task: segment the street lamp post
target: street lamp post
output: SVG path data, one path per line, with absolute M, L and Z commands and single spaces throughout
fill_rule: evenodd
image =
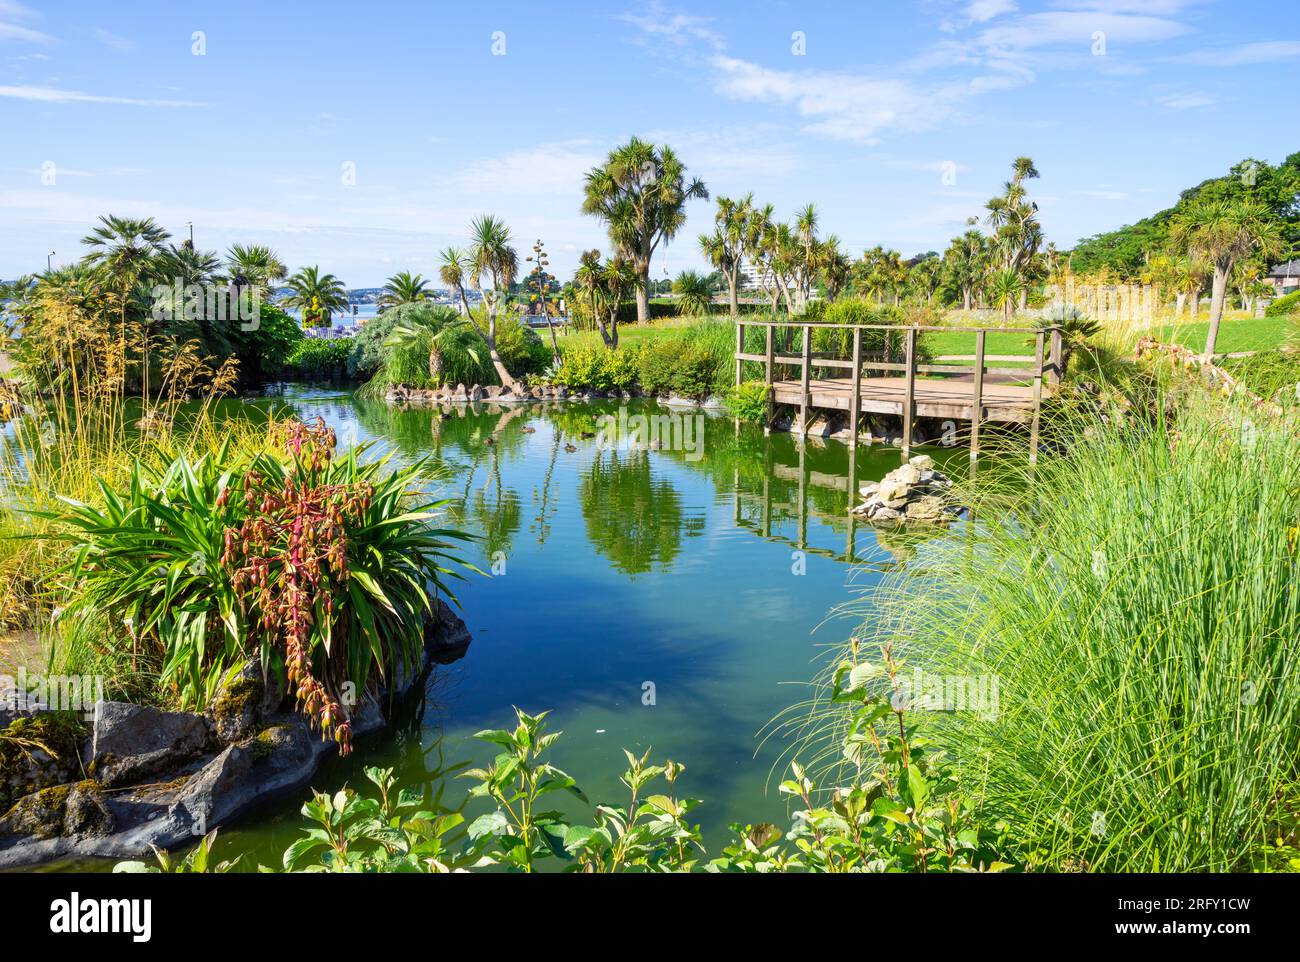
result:
M 55 255 L 56 251 L 52 251 L 47 254 L 47 273 L 50 273 L 52 271 L 52 267 L 51 258 Z
M 189 229 L 189 245 L 192 250 L 194 246 L 193 221 L 186 222 Z

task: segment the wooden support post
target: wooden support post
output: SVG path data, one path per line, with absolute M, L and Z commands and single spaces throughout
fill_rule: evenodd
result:
M 802 551 L 806 546 L 807 540 L 807 497 L 808 475 L 806 460 L 806 442 L 801 442 L 799 446 L 799 465 L 798 499 L 797 546 Z
M 765 368 L 765 380 L 767 387 L 767 414 L 764 425 L 765 434 L 770 432 L 772 422 L 775 416 L 776 403 L 775 405 L 773 380 L 774 374 L 774 327 L 769 323 L 765 328 L 765 349 L 766 353 Z
M 803 338 L 801 364 L 801 388 L 800 429 L 801 435 L 806 438 L 808 431 L 808 411 L 810 403 L 811 338 L 811 329 L 810 325 L 804 325 L 802 329 Z
M 904 459 L 910 458 L 913 423 L 916 364 L 915 350 L 916 346 L 917 328 L 913 326 L 907 329 L 905 358 L 906 372 L 905 398 L 903 402 L 903 425 L 902 452 Z
M 1030 451 L 1029 459 L 1031 464 L 1036 463 L 1038 451 L 1043 378 L 1042 373 L 1044 362 L 1044 344 L 1045 334 L 1041 330 L 1036 334 L 1033 394 L 1033 410 L 1031 426 Z
M 1051 328 L 1050 354 L 1049 352 L 1051 370 L 1051 374 L 1048 382 L 1052 392 L 1059 386 L 1064 375 L 1063 364 L 1063 350 L 1062 329 L 1058 326 Z
M 982 396 L 985 361 L 985 349 L 986 331 L 982 329 L 976 333 L 976 349 L 972 409 L 971 433 L 969 457 L 973 463 L 978 459 L 980 443 L 979 434 L 982 417 Z
M 856 449 L 858 437 L 858 423 L 860 415 L 861 403 L 862 341 L 861 328 L 854 327 L 853 332 L 852 357 L 852 393 L 850 402 L 849 423 L 850 464 L 853 464 L 853 453 Z M 856 492 L 852 490 L 852 477 L 850 483 L 851 487 L 850 496 L 851 500 Z
M 744 352 L 744 324 L 737 319 L 736 326 L 736 347 L 735 370 L 735 386 L 739 387 L 742 380 L 742 368 L 743 362 L 739 355 Z

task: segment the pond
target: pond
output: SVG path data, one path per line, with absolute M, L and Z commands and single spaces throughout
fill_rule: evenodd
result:
M 490 760 L 493 751 L 471 737 L 478 730 L 511 726 L 514 705 L 533 713 L 549 709 L 551 729 L 564 731 L 552 761 L 575 777 L 592 801 L 623 802 L 624 748 L 686 765 L 679 792 L 705 801 L 697 810 L 707 848 L 716 853 L 731 822 L 786 821 L 785 802 L 776 791 L 788 742 L 761 734 L 776 715 L 805 698 L 830 646 L 843 642 L 855 622 L 827 616 L 907 555 L 911 542 L 897 534 L 880 536 L 848 515 L 849 447 L 837 441 L 800 440 L 690 409 L 673 412 L 652 402 L 596 402 L 400 409 L 345 393 L 290 387 L 279 400 L 301 418 L 322 417 L 337 430 L 341 445 L 374 440 L 403 459 L 429 456 L 445 474 L 436 490 L 452 500 L 451 521 L 481 537 L 465 557 L 490 576 L 471 575 L 456 591 L 473 641 L 464 659 L 436 670 L 421 716 L 405 729 L 361 742 L 351 758 L 332 762 L 314 780 L 318 789 L 363 785 L 363 765 L 394 766 L 403 786 L 436 785 L 445 766 Z M 271 866 L 299 832 L 304 791 L 222 832 L 221 857 L 242 853 Z M 603 425 L 637 426 L 636 415 L 666 415 L 648 446 L 601 446 Z M 897 449 L 859 446 L 855 466 L 858 483 L 879 478 L 901 462 Z M 966 466 L 965 448 L 928 450 L 953 474 Z M 446 802 L 458 803 L 470 783 L 452 779 L 445 783 Z

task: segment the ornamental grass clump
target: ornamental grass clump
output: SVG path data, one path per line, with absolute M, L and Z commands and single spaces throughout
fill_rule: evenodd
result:
M 931 714 L 930 735 L 950 750 L 966 787 L 1007 822 L 1027 867 L 1063 871 L 1234 871 L 1248 867 L 1295 792 L 1300 753 L 1300 456 L 1294 419 L 1270 417 L 1255 408 L 1202 396 L 1185 398 L 1177 411 L 1157 403 L 1153 417 L 1095 421 L 1069 439 L 1059 456 L 1040 459 L 1032 475 L 987 496 L 967 491 L 977 521 L 927 546 L 926 555 L 871 594 L 866 634 L 894 641 L 927 680 L 996 682 L 997 708 L 981 715 L 950 704 Z
M 242 454 L 229 445 L 193 461 L 181 455 L 159 472 L 137 462 L 124 492 L 102 483 L 100 506 L 65 499 L 67 511 L 46 516 L 63 527 L 59 536 L 72 544 L 71 558 L 61 575 L 69 601 L 60 618 L 102 626 L 101 645 L 128 650 L 135 670 L 155 673 L 166 701 L 188 710 L 208 705 L 224 681 L 251 662 L 289 689 L 301 711 L 345 752 L 350 749 L 352 715 L 366 687 L 410 676 L 422 662 L 425 615 L 461 565 L 450 549 L 467 534 L 433 525 L 444 503 L 422 497 L 423 463 L 390 471 L 386 458 L 363 462 L 364 446 L 335 457 L 335 434 L 321 422 L 314 425 L 272 425 L 276 453 Z

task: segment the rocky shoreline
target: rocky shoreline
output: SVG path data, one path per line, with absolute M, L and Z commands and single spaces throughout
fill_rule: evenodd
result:
M 513 387 L 470 385 L 460 384 L 430 389 L 399 385 L 390 386 L 384 398 L 390 403 L 456 403 L 493 402 L 501 404 L 547 401 L 630 400 L 645 396 L 633 391 L 570 391 L 567 387 L 550 385 L 529 387 L 519 385 Z M 670 407 L 697 408 L 719 410 L 725 407 L 724 398 L 713 394 L 703 400 L 673 395 L 646 398 Z
M 91 734 L 75 747 L 75 760 L 28 751 L 21 774 L 29 787 L 0 818 L 0 870 L 85 858 L 134 858 L 150 856 L 150 847 L 171 848 L 191 843 L 268 801 L 307 785 L 324 759 L 336 751 L 333 741 L 324 741 L 255 668 L 232 678 L 203 713 L 171 712 L 126 703 L 98 702 Z M 385 729 L 392 707 L 421 695 L 434 664 L 452 662 L 465 654 L 471 639 L 464 622 L 441 599 L 425 630 L 425 655 L 422 665 L 384 690 L 366 693 L 353 713 L 352 726 L 356 738 Z M 17 712 L 0 709 L 0 730 L 40 719 L 44 714 L 37 708 Z

